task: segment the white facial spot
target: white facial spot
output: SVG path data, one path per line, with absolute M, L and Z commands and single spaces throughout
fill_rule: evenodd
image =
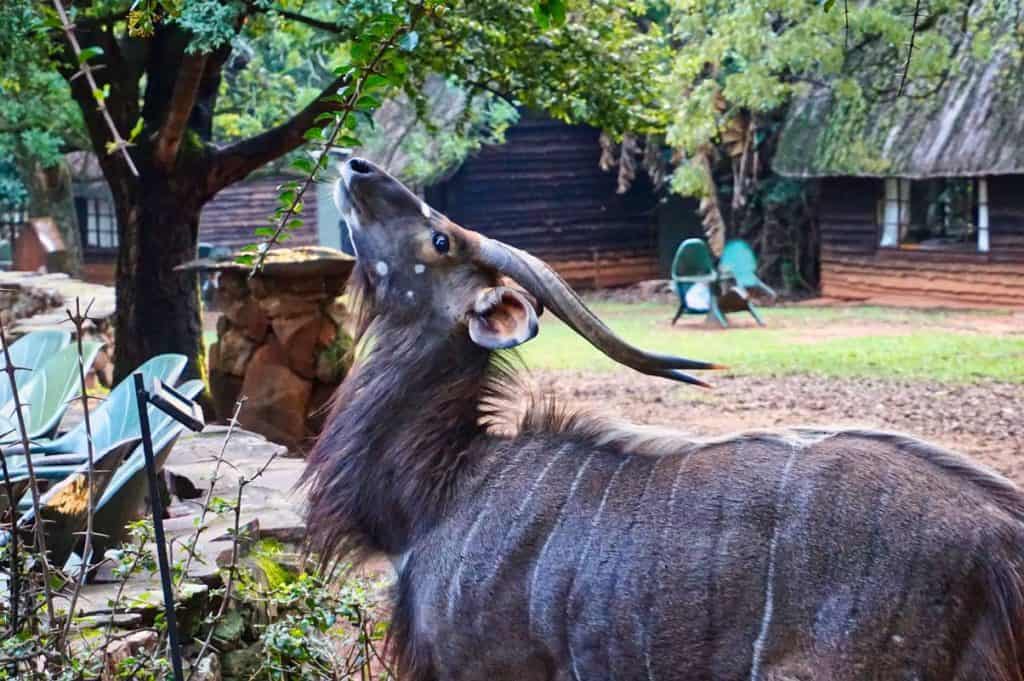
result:
M 415 295 L 413 291 L 408 289 L 405 293 L 406 298 L 410 300 L 410 301 L 414 299 Z
M 375 268 L 378 274 L 383 277 L 387 275 L 389 271 L 388 265 L 382 261 L 376 261 Z
M 431 215 L 431 210 L 429 206 L 425 202 L 421 202 L 421 210 L 423 217 L 429 219 Z
M 424 273 L 426 269 L 425 265 L 421 263 L 416 263 L 418 264 L 415 264 L 413 269 L 416 274 L 422 274 Z

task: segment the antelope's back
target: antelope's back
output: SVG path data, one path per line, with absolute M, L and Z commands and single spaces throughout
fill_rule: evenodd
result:
M 531 436 L 501 444 L 482 468 L 477 491 L 442 526 L 414 547 L 400 579 L 415 586 L 416 601 L 399 602 L 399 611 L 411 616 L 409 645 L 422 647 L 440 679 L 770 679 L 961 678 L 963 664 L 981 665 L 962 652 L 993 646 L 993 610 L 1003 604 L 1008 637 L 1018 636 L 1022 565 L 1021 496 L 1012 486 L 956 457 L 895 436 L 851 432 L 806 440 L 756 435 L 708 445 L 682 447 L 678 454 L 656 457 L 595 448 L 569 436 Z M 1008 590 L 1018 595 L 1004 602 L 992 590 Z

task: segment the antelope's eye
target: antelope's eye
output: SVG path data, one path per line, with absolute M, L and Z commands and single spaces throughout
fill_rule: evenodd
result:
M 440 232 L 436 232 L 433 234 L 432 241 L 434 246 L 438 253 L 445 254 L 449 252 L 450 244 L 448 236 Z

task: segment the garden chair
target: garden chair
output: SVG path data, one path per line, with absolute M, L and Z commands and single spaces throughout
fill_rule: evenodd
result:
M 731 273 L 736 286 L 746 292 L 754 292 L 769 297 L 773 302 L 777 297 L 777 293 L 757 276 L 757 261 L 753 250 L 746 242 L 737 239 L 729 241 L 724 247 L 718 266 L 720 273 Z
M 20 394 L 23 386 L 29 379 L 34 371 L 42 366 L 46 360 L 69 344 L 71 336 L 69 332 L 64 330 L 42 330 L 27 334 L 9 346 L 12 363 L 15 368 L 15 382 Z M 14 398 L 7 375 L 0 375 L 0 405 L 5 405 Z M 0 351 L 0 370 L 6 369 L 6 359 L 4 353 Z
M 83 462 L 74 466 L 57 481 L 52 484 L 40 497 L 40 512 L 45 525 L 47 549 L 52 561 L 62 565 L 74 549 L 86 527 L 89 496 L 88 487 L 88 462 Z M 116 442 L 94 456 L 92 480 L 92 497 L 97 508 L 102 495 L 108 488 L 119 468 L 134 449 L 138 448 L 141 438 L 133 437 Z M 30 495 L 24 494 L 19 503 L 19 527 L 27 527 L 35 516 Z
M 138 433 L 140 428 L 135 400 L 134 380 L 129 376 L 112 389 L 105 399 L 91 413 L 91 420 L 94 449 L 102 448 L 113 442 Z M 142 372 L 147 390 L 151 388 L 154 377 L 169 385 L 174 385 L 184 369 L 187 359 L 184 355 L 164 354 L 152 358 L 141 365 L 136 371 Z M 86 452 L 87 436 L 84 421 L 68 432 L 53 440 L 31 443 L 30 452 L 49 454 L 81 454 Z M 150 410 L 151 418 L 155 421 L 158 417 Z
M 81 387 L 78 349 L 76 345 L 67 345 L 49 358 L 40 368 L 33 371 L 28 381 L 19 387 L 19 396 L 28 437 L 31 441 L 52 438 L 72 401 L 80 395 Z M 82 349 L 82 359 L 84 370 L 89 371 L 103 343 L 96 342 L 84 342 Z M 0 415 L 12 425 L 17 424 L 16 405 L 13 396 L 7 404 L 0 406 Z M 0 422 L 0 444 L 20 441 L 21 436 L 17 431 L 3 435 L 10 427 Z
M 94 498 L 96 502 L 93 520 L 95 555 L 102 555 L 104 550 L 120 543 L 127 537 L 127 524 L 149 514 L 146 502 L 149 493 L 144 451 L 140 434 L 136 432 L 108 445 L 105 450 L 94 457 Z M 78 455 L 50 455 L 33 457 L 33 462 L 42 460 L 35 469 L 37 478 L 59 480 L 44 495 L 43 519 L 52 524 L 47 524 L 48 548 L 60 564 L 68 558 L 76 545 L 77 535 L 84 531 L 86 515 L 70 511 L 84 502 L 87 459 Z M 161 470 L 185 426 L 150 405 L 149 414 L 154 455 L 157 471 Z M 201 392 L 205 387 L 201 380 L 191 380 L 174 389 L 191 400 Z M 31 499 L 24 495 L 19 504 L 19 510 L 31 517 Z
M 718 305 L 715 286 L 718 280 L 718 275 L 708 246 L 702 239 L 692 238 L 683 241 L 678 247 L 672 263 L 671 276 L 673 287 L 680 299 L 679 307 L 672 321 L 673 326 L 683 314 L 707 314 L 715 318 L 723 326 L 727 325 Z
M 148 482 L 145 467 L 145 456 L 140 434 L 136 432 L 106 446 L 94 455 L 93 492 L 95 501 L 93 555 L 102 555 L 105 550 L 122 542 L 127 537 L 127 524 L 147 515 Z M 84 509 L 88 468 L 87 455 L 71 454 L 33 456 L 37 479 L 55 481 L 42 497 L 42 515 L 47 524 L 48 549 L 56 562 L 62 563 L 70 558 L 87 521 Z M 149 414 L 156 469 L 161 470 L 185 426 L 150 405 Z M 177 387 L 176 391 L 190 399 L 201 393 L 205 385 L 199 380 L 191 380 Z M 19 502 L 22 524 L 33 516 L 30 496 L 24 495 Z M 24 471 L 23 456 L 21 464 L 9 456 L 9 466 L 20 473 Z

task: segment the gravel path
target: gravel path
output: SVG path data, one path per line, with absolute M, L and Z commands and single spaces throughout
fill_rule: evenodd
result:
M 814 376 L 756 377 L 716 377 L 714 389 L 709 391 L 686 387 L 624 371 L 597 373 L 554 371 L 536 372 L 532 378 L 539 387 L 575 404 L 639 423 L 672 426 L 697 435 L 718 435 L 736 431 L 803 425 L 868 427 L 906 432 L 970 455 L 1024 485 L 1024 385 L 992 382 L 961 385 L 868 378 L 830 379 Z

